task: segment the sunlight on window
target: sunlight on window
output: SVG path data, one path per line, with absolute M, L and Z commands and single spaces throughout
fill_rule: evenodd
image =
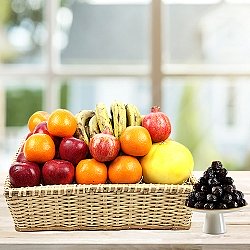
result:
M 30 64 L 34 63 L 37 64 L 42 62 L 43 58 L 42 51 L 46 38 L 46 34 L 45 25 L 43 21 L 44 1 L 38 0 L 30 1 L 22 1 L 18 0 L 6 1 L 1 0 L 0 16 L 0 62 L 5 63 L 18 63 L 20 64 L 25 63 Z

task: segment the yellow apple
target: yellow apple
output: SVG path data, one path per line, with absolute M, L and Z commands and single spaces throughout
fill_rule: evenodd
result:
M 191 153 L 188 148 L 181 144 L 173 140 L 167 139 L 166 141 L 153 144 L 149 153 L 145 156 L 141 158 L 141 163 L 143 171 L 143 179 L 145 183 L 170 184 L 180 184 L 189 178 L 193 170 L 194 164 L 193 157 Z

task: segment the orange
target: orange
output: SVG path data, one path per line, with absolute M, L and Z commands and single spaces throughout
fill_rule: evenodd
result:
M 46 134 L 41 134 L 37 133 L 39 134 L 34 134 L 32 135 L 25 141 L 23 151 L 26 158 L 29 161 L 40 163 L 45 163 L 45 162 L 53 159 L 55 155 L 55 146 L 54 142 L 50 136 Z
M 141 126 L 128 126 L 122 133 L 120 137 L 121 148 L 123 152 L 129 155 L 136 156 L 142 156 L 146 155 L 149 151 L 152 145 L 152 142 L 151 137 L 147 129 Z
M 107 168 L 105 164 L 97 161 L 96 160 L 92 158 L 93 159 L 85 159 L 80 161 L 76 167 L 76 174 L 75 172 L 76 182 L 79 184 L 102 184 L 106 183 L 107 179 Z
M 50 134 L 55 136 L 62 137 L 72 137 L 75 132 L 77 127 L 77 123 L 76 119 L 73 114 L 69 111 L 65 109 L 56 109 L 56 110 L 52 112 L 48 119 L 48 130 Z
M 38 124 L 44 121 L 47 121 L 49 116 L 49 115 L 50 114 L 45 111 L 38 111 L 36 112 L 30 116 L 29 120 L 28 121 L 28 127 L 31 133 L 32 131 L 33 133 L 33 131 Z
M 124 156 L 119 156 L 113 161 L 111 163 L 108 169 L 108 176 L 109 180 L 113 183 L 124 183 L 131 184 L 136 183 L 140 181 L 142 177 L 142 167 L 139 161 L 135 157 L 126 155 L 122 155 Z

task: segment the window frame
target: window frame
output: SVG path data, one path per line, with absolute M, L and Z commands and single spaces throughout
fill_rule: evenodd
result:
M 250 64 L 225 65 L 221 64 L 202 65 L 200 64 L 195 65 L 185 64 L 164 64 L 162 58 L 162 36 L 163 38 L 162 20 L 163 6 L 166 0 L 151 0 L 150 4 L 151 18 L 151 26 L 150 41 L 151 39 L 149 65 L 97 65 L 74 65 L 60 64 L 60 57 L 59 52 L 54 45 L 53 38 L 56 31 L 56 15 L 60 0 L 45 0 L 45 14 L 44 19 L 48 33 L 48 40 L 45 49 L 46 51 L 45 64 L 37 65 L 0 65 L 0 79 L 5 78 L 14 78 L 23 77 L 21 78 L 38 77 L 44 79 L 46 83 L 45 90 L 44 109 L 50 112 L 54 109 L 58 108 L 59 104 L 59 96 L 54 86 L 59 83 L 59 79 L 67 77 L 142 77 L 146 77 L 150 79 L 152 86 L 151 98 L 152 104 L 161 106 L 162 102 L 162 93 L 161 88 L 164 78 L 171 76 L 172 77 L 201 76 L 202 77 L 212 76 L 210 77 L 221 76 L 233 77 L 236 76 L 250 76 Z M 4 114 L 7 111 L 2 110 Z

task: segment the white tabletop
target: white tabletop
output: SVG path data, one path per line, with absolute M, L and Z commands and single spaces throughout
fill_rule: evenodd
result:
M 202 233 L 202 228 L 205 214 L 201 213 L 194 213 L 190 230 L 173 231 L 167 230 L 132 230 L 110 231 L 66 231 L 20 232 L 15 231 L 13 222 L 3 195 L 3 183 L 7 175 L 7 172 L 0 172 L 0 249 L 82 249 L 84 244 L 84 249 L 113 249 L 184 249 L 219 249 L 250 249 L 250 205 L 239 211 L 232 213 L 228 213 L 224 215 L 227 228 L 227 232 L 222 235 L 210 235 Z M 250 203 L 250 171 L 231 171 L 228 175 L 234 178 L 237 189 L 243 191 L 247 202 Z M 196 177 L 200 176 L 202 172 L 195 172 Z

